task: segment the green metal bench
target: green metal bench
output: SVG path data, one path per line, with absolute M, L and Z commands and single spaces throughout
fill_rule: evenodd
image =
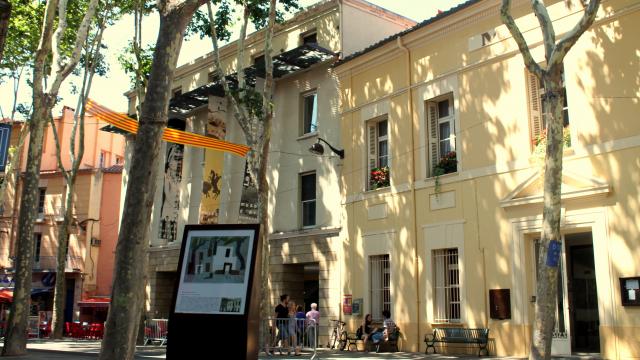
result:
M 426 334 L 424 341 L 427 346 L 424 354 L 428 354 L 429 347 L 433 349 L 433 353 L 436 353 L 435 343 L 449 343 L 472 344 L 477 344 L 479 347 L 478 356 L 481 356 L 483 349 L 486 355 L 489 355 L 488 347 L 488 339 L 489 329 L 485 328 L 477 328 L 473 329 L 469 328 L 435 328 L 432 334 Z

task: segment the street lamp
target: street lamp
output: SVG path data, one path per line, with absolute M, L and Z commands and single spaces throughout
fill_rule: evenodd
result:
M 344 159 L 344 150 L 340 150 L 335 148 L 325 140 L 319 137 L 318 136 L 318 141 L 312 145 L 311 146 L 308 150 L 312 153 L 316 155 L 323 155 L 324 153 L 324 148 L 322 144 L 319 142 L 321 141 L 328 145 L 330 149 L 342 159 Z

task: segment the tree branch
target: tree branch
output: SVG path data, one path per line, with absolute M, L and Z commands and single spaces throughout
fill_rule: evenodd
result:
M 243 12 L 243 16 L 241 28 L 239 38 L 237 41 L 237 62 L 236 66 L 237 70 L 238 84 L 239 91 L 244 91 L 246 86 L 245 82 L 244 67 L 244 51 L 245 49 L 244 44 L 246 37 L 247 26 L 250 13 L 248 4 L 245 4 Z
M 46 6 L 43 22 L 43 29 L 39 41 L 34 60 L 33 91 L 34 94 L 42 94 L 44 90 L 43 89 L 45 77 L 45 72 L 46 60 L 52 47 L 52 37 L 53 27 L 55 19 L 58 0 L 48 0 Z
M 63 68 L 61 51 L 60 47 L 67 27 L 66 12 L 67 0 L 59 0 L 58 7 L 58 24 L 55 32 L 53 37 L 52 54 L 52 69 L 58 69 Z
M 51 117 L 49 117 L 49 120 L 52 126 L 52 130 L 54 139 L 54 142 L 56 147 L 56 151 L 55 153 L 58 166 L 58 167 L 61 171 L 64 177 L 68 184 L 69 178 L 67 171 L 66 171 L 62 162 L 61 155 L 61 148 L 58 134 L 56 125 L 55 124 L 55 120 Z
M 500 11 L 501 18 L 503 22 L 507 27 L 516 42 L 523 57 L 525 65 L 529 71 L 535 74 L 540 78 L 542 77 L 543 71 L 540 66 L 536 63 L 531 54 L 525 39 L 516 24 L 510 13 L 511 0 L 502 0 L 502 3 Z
M 577 41 L 582 34 L 592 25 L 595 19 L 601 0 L 590 0 L 590 1 L 580 21 L 567 33 L 561 39 L 556 46 L 550 57 L 548 68 L 555 67 L 561 65 L 565 56 L 571 48 Z
M 543 36 L 543 42 L 545 50 L 545 58 L 548 63 L 555 45 L 556 39 L 554 28 L 551 20 L 547 10 L 544 4 L 539 0 L 531 0 L 532 8 L 537 19 L 540 25 Z
M 57 94 L 58 91 L 62 82 L 73 70 L 79 61 L 82 52 L 82 48 L 86 40 L 91 23 L 95 14 L 98 3 L 98 0 L 90 0 L 89 4 L 81 24 L 78 29 L 74 46 L 72 53 L 68 60 L 67 64 L 63 65 L 60 61 L 52 65 L 57 66 L 56 75 L 49 89 L 48 93 L 53 94 Z M 57 45 L 53 48 L 54 54 L 60 51 Z M 66 0 L 59 0 L 62 2 L 66 2 Z
M 250 131 L 248 124 L 249 120 L 248 117 L 241 107 L 237 98 L 232 93 L 226 80 L 223 70 L 219 54 L 219 49 L 217 39 L 217 33 L 215 27 L 211 3 L 207 2 L 208 17 L 209 17 L 211 33 L 211 38 L 214 51 L 213 58 L 215 65 L 214 73 L 216 78 L 221 82 L 226 96 L 231 102 L 234 109 L 234 117 L 247 137 Z M 249 139 L 247 138 L 248 143 Z
M 277 0 L 270 0 L 270 6 L 268 23 L 265 35 L 264 59 L 265 67 L 265 77 L 264 88 L 262 96 L 263 100 L 263 115 L 268 116 L 272 113 L 273 107 L 272 108 L 273 77 L 272 45 L 273 30 L 275 22 L 276 12 L 276 6 Z

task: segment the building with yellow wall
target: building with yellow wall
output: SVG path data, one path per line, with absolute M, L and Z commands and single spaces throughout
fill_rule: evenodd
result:
M 527 356 L 530 345 L 534 313 L 536 240 L 540 237 L 542 218 L 542 171 L 539 147 L 544 145 L 544 115 L 540 110 L 541 86 L 526 72 L 520 52 L 500 18 L 498 1 L 472 0 L 340 61 L 335 68 L 341 85 L 340 131 L 345 153 L 341 179 L 343 207 L 341 263 L 344 268 L 340 298 L 362 299 L 362 311 L 380 319 L 382 309 L 389 309 L 402 332 L 403 350 L 424 351 L 423 337 L 437 326 L 489 327 L 490 349 L 496 355 Z M 640 33 L 640 2 L 627 0 L 604 0 L 593 27 L 583 35 L 565 59 L 566 118 L 561 229 L 563 241 L 560 287 L 553 343 L 553 354 L 600 353 L 603 358 L 638 358 L 640 354 L 640 307 L 623 305 L 623 301 L 640 296 L 637 279 L 624 279 L 640 276 L 639 216 L 640 148 L 640 45 L 635 34 Z M 527 1 L 514 1 L 512 12 L 536 59 L 543 62 L 542 34 Z M 583 13 L 579 3 L 569 7 L 565 1 L 552 1 L 547 4 L 558 38 L 574 26 Z M 491 316 L 490 291 L 498 289 L 509 290 L 510 314 Z M 352 329 L 358 327 L 363 317 L 342 314 Z M 384 179 L 387 168 L 390 182 Z

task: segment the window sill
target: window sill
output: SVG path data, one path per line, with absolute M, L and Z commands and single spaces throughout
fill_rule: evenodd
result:
M 317 137 L 318 136 L 318 132 L 316 130 L 315 132 L 307 133 L 300 136 L 295 140 L 299 141 L 304 140 Z
M 538 156 L 533 152 L 532 152 L 529 158 L 529 160 L 530 164 L 543 163 L 545 158 L 546 154 L 540 154 L 543 156 Z M 574 147 L 571 147 L 563 149 L 563 158 L 564 158 L 575 155 L 575 149 Z
M 431 176 L 425 179 L 425 181 L 430 181 L 428 180 L 435 181 L 436 177 L 440 178 L 438 179 L 443 179 L 452 178 L 458 175 L 459 175 L 459 171 L 455 171 L 457 172 L 453 172 L 437 176 Z
M 391 190 L 391 186 L 390 185 L 388 186 L 375 189 L 365 189 L 364 193 L 367 194 L 383 193 L 387 192 Z
M 432 329 L 433 327 L 437 327 L 444 328 L 442 327 L 455 328 L 465 328 L 464 323 L 460 322 L 459 323 L 453 322 L 432 322 L 431 325 Z

